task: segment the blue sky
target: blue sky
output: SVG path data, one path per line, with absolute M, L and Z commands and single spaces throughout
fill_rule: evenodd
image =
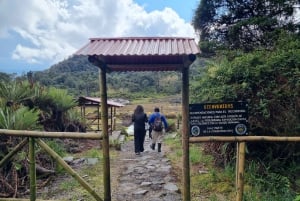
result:
M 197 0 L 103 0 L 23 0 L 21 4 L 19 0 L 0 0 L 0 72 L 21 74 L 25 74 L 29 71 L 36 71 L 48 69 L 52 65 L 70 57 L 74 52 L 87 43 L 89 38 L 96 37 L 148 36 L 180 36 L 197 38 L 191 25 L 193 14 L 200 0 Z

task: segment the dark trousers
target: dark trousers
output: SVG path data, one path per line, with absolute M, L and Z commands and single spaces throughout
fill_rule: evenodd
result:
M 146 133 L 145 129 L 135 129 L 134 132 L 134 145 L 135 153 L 142 152 L 144 151 L 144 142 Z

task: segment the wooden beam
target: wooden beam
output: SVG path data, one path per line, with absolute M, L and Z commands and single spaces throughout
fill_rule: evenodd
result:
M 183 68 L 182 73 L 182 147 L 183 155 L 182 160 L 183 166 L 182 170 L 183 178 L 182 183 L 183 181 L 182 187 L 183 185 L 183 201 L 189 201 L 191 200 L 190 191 L 190 167 L 189 162 L 190 164 L 189 157 L 189 76 L 189 70 L 186 66 L 186 68 Z
M 102 142 L 103 156 L 103 173 L 104 193 L 104 201 L 111 201 L 111 196 L 110 175 L 110 162 L 109 147 L 109 143 L 108 122 L 108 117 L 107 96 L 106 74 L 105 68 L 106 67 L 103 67 L 99 69 L 100 84 L 100 88 L 101 108 L 101 114 L 102 134 L 103 138 Z
M 243 199 L 244 184 L 245 166 L 245 151 L 246 143 L 244 142 L 237 142 L 237 152 L 236 177 L 236 201 L 242 201 Z
M 29 158 L 30 180 L 30 201 L 35 201 L 36 199 L 36 170 L 35 149 L 35 138 L 31 137 L 29 139 Z
M 299 142 L 300 140 L 300 136 L 292 137 L 288 137 L 270 136 L 205 136 L 201 137 L 193 137 L 189 139 L 190 144 L 191 143 L 210 142 L 234 142 L 253 141 L 270 141 L 275 142 L 273 141 L 288 142 Z
M 0 201 L 30 201 L 30 199 L 15 198 L 0 198 Z M 36 199 L 36 201 L 65 201 L 63 200 L 48 200 Z
M 95 139 L 101 140 L 102 138 L 102 134 L 98 133 L 87 132 L 87 133 L 67 132 L 52 132 L 36 131 L 20 130 L 16 130 L 0 129 L 0 135 L 16 136 L 21 137 L 32 137 L 51 138 L 62 138 L 81 139 L 92 139 L 97 140 Z

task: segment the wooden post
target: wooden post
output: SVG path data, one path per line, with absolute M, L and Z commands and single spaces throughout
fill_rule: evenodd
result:
M 86 112 L 85 108 L 85 104 L 84 102 L 83 111 L 83 117 L 86 118 Z
M 99 104 L 101 104 L 100 102 L 97 106 L 97 131 L 100 131 L 100 108 Z
M 110 109 L 110 121 L 111 119 L 110 124 L 111 122 L 110 126 L 112 132 L 114 130 L 113 127 L 113 106 L 111 106 Z
M 114 117 L 113 120 L 113 126 L 112 129 L 113 127 L 112 131 L 116 130 L 116 117 Z
M 239 142 L 236 142 L 236 165 L 235 174 L 236 172 L 235 177 L 235 182 L 236 194 L 236 198 L 237 196 L 237 189 L 238 183 L 239 177 L 238 179 L 239 169 Z
M 189 149 L 189 98 L 189 77 L 188 79 L 189 73 L 189 69 L 188 67 L 184 67 L 182 71 L 182 146 L 183 156 L 182 160 L 183 166 L 182 172 L 183 176 L 183 181 L 182 185 L 183 191 L 183 201 L 190 201 L 190 180 Z
M 104 193 L 104 201 L 111 201 L 111 196 L 110 175 L 110 163 L 109 148 L 109 144 L 108 123 L 108 115 L 107 96 L 106 75 L 106 67 L 104 63 L 101 68 L 100 66 L 99 72 L 100 82 L 100 86 L 101 106 L 101 114 L 102 134 L 103 138 L 102 142 L 103 156 L 103 173 Z
M 244 178 L 245 156 L 245 142 L 237 142 L 237 154 L 238 152 L 237 159 L 238 159 L 237 161 L 236 180 L 237 178 L 236 185 L 236 201 L 242 201 L 243 199 L 244 182 Z
M 29 140 L 29 158 L 30 176 L 30 201 L 36 201 L 36 168 L 35 163 L 36 165 L 35 156 L 35 139 L 32 137 L 30 137 Z
M 116 130 L 116 107 L 114 107 L 114 109 L 113 113 L 114 119 L 113 123 L 114 125 L 113 130 Z

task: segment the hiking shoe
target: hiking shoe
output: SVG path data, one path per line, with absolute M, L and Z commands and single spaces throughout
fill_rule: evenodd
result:
M 151 144 L 150 147 L 152 150 L 155 150 L 155 144 Z

